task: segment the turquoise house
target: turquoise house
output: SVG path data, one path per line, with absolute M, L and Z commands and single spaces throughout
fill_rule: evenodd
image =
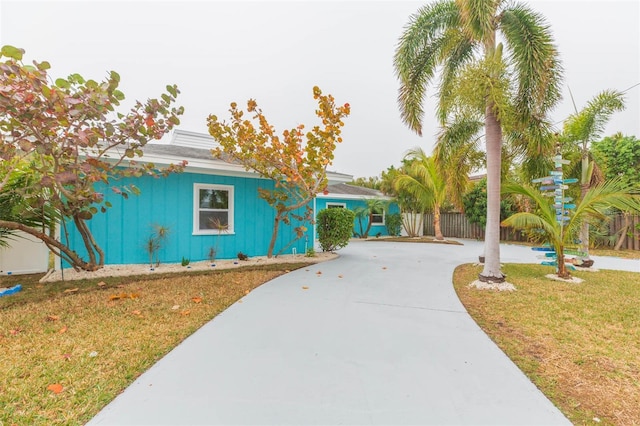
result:
M 184 172 L 161 178 L 147 176 L 131 180 L 140 190 L 140 195 L 125 199 L 105 188 L 105 198 L 113 205 L 104 213 L 96 214 L 88 223 L 97 243 L 105 251 L 105 264 L 141 264 L 150 262 L 146 245 L 156 226 L 167 227 L 168 236 L 157 253 L 162 263 L 176 263 L 185 258 L 191 261 L 207 260 L 212 247 L 216 252 L 216 259 L 233 259 L 241 252 L 251 257 L 266 255 L 272 232 L 275 215 L 274 209 L 258 196 L 258 188 L 273 188 L 273 182 L 237 164 L 214 159 L 210 151 L 215 142 L 209 135 L 175 130 L 170 142 L 147 144 L 144 149 L 144 156 L 139 160 L 152 163 L 160 167 L 185 160 L 189 162 Z M 295 235 L 294 229 L 298 224 L 281 224 L 274 254 L 287 245 Z M 303 253 L 314 244 L 314 229 L 309 227 L 307 234 L 282 254 Z M 70 234 L 70 245 L 81 254 L 84 246 L 78 233 L 73 231 L 73 224 L 67 224 Z M 330 185 L 352 180 L 352 176 L 328 171 Z
M 347 208 L 356 212 L 360 208 L 366 208 L 368 200 L 382 200 L 387 204 L 387 208 L 374 211 L 371 227 L 369 231 L 369 237 L 384 236 L 389 236 L 386 225 L 386 220 L 387 214 L 400 213 L 399 206 L 389 197 L 377 190 L 348 184 L 344 183 L 330 184 L 325 192 L 316 196 L 314 208 L 316 212 L 328 208 Z M 360 225 L 362 225 L 363 230 L 367 228 L 369 221 L 369 216 L 360 219 L 356 217 L 354 221 L 354 234 L 361 234 Z

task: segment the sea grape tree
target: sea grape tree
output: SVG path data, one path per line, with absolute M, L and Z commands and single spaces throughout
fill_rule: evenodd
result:
M 87 80 L 77 73 L 53 81 L 48 73 L 50 63 L 34 61 L 32 65 L 23 62 L 24 50 L 4 45 L 0 51 L 0 194 L 12 190 L 21 200 L 15 208 L 36 208 L 46 206 L 57 214 L 63 225 L 63 234 L 59 240 L 45 230 L 28 226 L 19 220 L 20 212 L 14 212 L 8 217 L 0 218 L 0 228 L 8 232 L 19 230 L 28 233 L 41 240 L 57 255 L 77 269 L 96 270 L 104 264 L 104 253 L 93 237 L 87 222 L 99 211 L 105 212 L 110 205 L 101 187 L 126 197 L 137 190 L 136 186 L 118 184 L 118 179 L 151 174 L 157 176 L 179 170 L 185 165 L 172 165 L 160 171 L 151 163 L 135 162 L 136 158 L 142 156 L 142 149 L 150 140 L 159 139 L 177 125 L 184 108 L 173 106 L 179 90 L 171 84 L 159 98 L 135 103 L 127 113 L 115 110 L 126 97 L 118 88 L 121 77 L 112 70 L 103 81 Z M 81 235 L 86 253 L 80 254 L 68 245 L 66 224 L 72 223 Z M 29 185 L 23 186 L 9 185 L 17 171 L 30 175 Z
M 328 181 L 326 172 L 334 157 L 333 153 L 338 143 L 342 142 L 341 129 L 344 124 L 343 119 L 349 115 L 350 107 L 348 103 L 341 106 L 336 105 L 332 95 L 324 95 L 317 86 L 313 88 L 313 97 L 318 103 L 318 108 L 315 112 L 321 123 L 305 133 L 303 123 L 290 130 L 284 130 L 281 136 L 277 135 L 275 129 L 268 121 L 255 100 L 251 99 L 247 102 L 247 113 L 252 115 L 253 121 L 245 117 L 245 112 L 233 101 L 229 110 L 231 117 L 230 122 L 220 121 L 215 114 L 208 117 L 209 132 L 219 144 L 212 152 L 214 157 L 233 160 L 275 182 L 274 189 L 259 188 L 259 196 L 275 209 L 274 227 L 268 250 L 267 257 L 273 257 L 280 224 L 292 224 L 292 219 L 299 221 L 302 225 L 295 227 L 295 238 L 279 250 L 276 255 L 281 253 L 304 235 L 307 227 L 303 224 L 313 221 L 313 211 L 309 203 L 315 196 L 326 188 Z

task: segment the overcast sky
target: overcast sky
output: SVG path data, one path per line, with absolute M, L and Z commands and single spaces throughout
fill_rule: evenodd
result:
M 429 152 L 433 147 L 437 131 L 432 100 L 428 103 L 423 136 L 419 137 L 408 130 L 400 120 L 396 99 L 398 87 L 392 64 L 396 44 L 410 16 L 428 2 L 390 1 L 192 1 L 110 1 L 0 1 L 0 45 L 8 44 L 26 49 L 26 60 L 49 60 L 53 79 L 77 72 L 86 78 L 101 79 L 112 69 L 121 75 L 121 88 L 129 101 L 159 96 L 166 84 L 178 84 L 181 93 L 177 101 L 186 108 L 180 128 L 184 130 L 207 133 L 206 118 L 211 113 L 227 119 L 229 102 L 236 101 L 243 106 L 248 98 L 255 98 L 272 124 L 280 131 L 304 122 L 309 129 L 315 122 L 312 87 L 317 84 L 324 92 L 333 94 L 338 103 L 350 102 L 353 114 L 346 120 L 343 144 L 338 147 L 332 169 L 357 176 L 377 176 L 390 165 L 398 165 L 408 149 L 419 146 Z M 574 111 L 569 92 L 570 87 L 579 110 L 598 92 L 605 89 L 625 90 L 640 83 L 640 1 L 604 1 L 538 0 L 525 2 L 546 17 L 552 29 L 565 69 L 564 99 L 552 116 L 560 128 L 563 119 Z M 627 91 L 627 109 L 613 117 L 605 134 L 619 132 L 640 137 L 640 85 Z

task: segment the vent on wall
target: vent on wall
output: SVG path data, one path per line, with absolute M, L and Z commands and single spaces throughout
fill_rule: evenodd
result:
M 217 144 L 214 139 L 210 135 L 201 133 L 192 132 L 181 130 L 174 130 L 170 144 L 173 145 L 187 147 L 191 148 L 210 149 L 214 148 Z

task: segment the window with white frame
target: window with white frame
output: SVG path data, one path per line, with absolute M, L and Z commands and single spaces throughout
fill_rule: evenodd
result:
M 374 208 L 371 215 L 371 223 L 373 226 L 378 225 L 384 225 L 385 223 L 385 214 L 384 209 L 379 208 L 381 209 Z
M 194 184 L 194 234 L 209 234 L 230 233 L 234 233 L 234 190 L 233 186 L 227 185 L 205 184 Z
M 326 204 L 326 208 L 346 208 L 346 203 L 328 202 Z

